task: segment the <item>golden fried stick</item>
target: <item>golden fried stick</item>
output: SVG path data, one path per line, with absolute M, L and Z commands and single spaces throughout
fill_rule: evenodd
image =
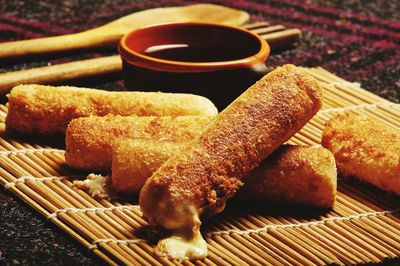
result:
M 113 142 L 112 153 L 111 182 L 112 188 L 119 192 L 130 194 L 138 194 L 146 181 L 165 161 L 176 153 L 185 145 L 189 142 L 181 142 L 160 141 L 152 139 L 145 139 L 141 140 L 133 139 L 120 139 Z
M 275 70 L 267 75 L 251 87 L 240 96 L 212 121 L 201 135 L 188 145 L 184 146 L 180 151 L 169 159 L 147 180 L 140 193 L 140 204 L 142 211 L 152 225 L 159 225 L 170 230 L 185 230 L 197 232 L 200 225 L 198 215 L 211 215 L 221 212 L 224 208 L 226 200 L 232 197 L 238 190 L 242 184 L 242 178 L 251 172 L 264 159 L 305 125 L 321 106 L 320 86 L 317 81 L 304 71 L 292 65 L 286 65 Z M 161 245 L 160 250 L 166 250 L 165 243 Z
M 187 94 L 152 92 L 114 92 L 84 88 L 70 87 L 58 87 L 38 85 L 22 85 L 14 87 L 8 96 L 9 102 L 9 109 L 6 121 L 7 129 L 13 130 L 23 133 L 32 133 L 45 134 L 64 133 L 68 124 L 73 118 L 82 117 L 86 117 L 91 115 L 104 116 L 108 114 L 122 115 L 125 116 L 131 115 L 144 116 L 178 116 L 187 115 L 200 116 L 217 115 L 217 109 L 210 100 L 200 96 Z
M 327 148 L 334 154 L 339 171 L 346 176 L 353 176 L 365 182 L 367 182 L 381 189 L 400 195 L 400 132 L 382 123 L 376 121 L 368 117 L 351 113 L 344 113 L 336 116 L 328 121 L 324 130 L 322 138 L 322 145 Z
M 301 204 L 325 208 L 332 207 L 335 200 L 336 190 L 336 166 L 334 157 L 330 151 L 321 147 L 311 147 L 283 145 L 266 159 L 245 178 L 246 182 L 236 197 L 240 201 L 261 203 L 270 201 L 275 202 L 283 202 L 293 204 Z M 120 192 L 131 194 L 138 194 L 147 179 L 170 157 L 177 153 L 186 144 L 181 143 L 161 142 L 157 140 L 143 140 L 121 139 L 113 144 L 111 184 L 112 188 Z
M 293 204 L 302 204 L 324 208 L 328 208 L 332 207 L 335 201 L 337 185 L 337 176 L 335 159 L 332 153 L 328 150 L 321 147 L 307 147 L 301 146 L 283 145 L 257 167 L 248 177 L 244 186 L 239 192 L 237 196 L 242 201 L 249 202 L 281 202 Z
M 126 117 L 109 115 L 104 117 L 88 117 L 75 119 L 71 121 L 66 131 L 66 149 L 65 158 L 68 165 L 75 168 L 86 170 L 108 172 L 111 168 L 111 161 L 112 143 L 115 139 L 120 138 L 149 139 L 176 141 L 189 141 L 196 137 L 199 133 L 214 117 L 189 116 L 175 117 L 162 116 L 164 117 L 138 117 L 134 116 Z

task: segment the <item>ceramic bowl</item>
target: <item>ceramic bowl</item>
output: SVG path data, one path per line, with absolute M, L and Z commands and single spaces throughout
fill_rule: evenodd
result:
M 131 90 L 173 92 L 198 94 L 206 97 L 213 101 L 220 110 L 224 108 L 245 90 L 266 73 L 265 62 L 269 55 L 270 49 L 266 41 L 250 31 L 241 28 L 211 23 L 186 22 L 188 23 L 173 23 L 153 25 L 135 30 L 124 36 L 119 43 L 119 51 L 123 62 L 124 78 L 127 88 Z

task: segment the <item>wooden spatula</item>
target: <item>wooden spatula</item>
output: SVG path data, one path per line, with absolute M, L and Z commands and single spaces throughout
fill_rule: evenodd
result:
M 0 43 L 0 59 L 33 55 L 61 52 L 79 49 L 85 49 L 112 46 L 116 46 L 120 38 L 126 33 L 137 28 L 153 24 L 171 22 L 196 21 L 214 22 L 237 26 L 244 24 L 249 20 L 249 16 L 246 12 L 222 6 L 210 4 L 198 4 L 194 5 L 179 7 L 171 7 L 150 9 L 134 13 L 123 17 L 97 28 L 78 33 L 66 35 L 11 42 Z

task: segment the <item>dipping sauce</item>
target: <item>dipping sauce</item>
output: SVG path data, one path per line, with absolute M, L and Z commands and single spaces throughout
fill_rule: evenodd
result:
M 154 25 L 136 30 L 124 36 L 121 40 L 119 47 L 119 51 L 123 61 L 124 79 L 127 88 L 132 90 L 189 93 L 201 95 L 206 97 L 213 101 L 220 111 L 251 85 L 267 73 L 267 69 L 264 63 L 269 54 L 269 46 L 264 40 L 254 33 L 241 28 L 209 23 L 188 22 L 186 23 L 173 23 Z
M 144 55 L 156 58 L 168 60 L 188 62 L 203 62 L 226 61 L 236 60 L 242 58 L 249 56 L 248 51 L 241 49 L 240 50 L 240 46 L 228 46 L 219 44 L 219 45 L 183 44 L 169 44 L 165 45 L 157 45 L 146 48 L 142 53 Z

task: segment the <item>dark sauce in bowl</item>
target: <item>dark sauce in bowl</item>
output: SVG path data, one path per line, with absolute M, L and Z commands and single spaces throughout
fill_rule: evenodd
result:
M 217 24 L 189 22 L 187 23 L 175 23 L 155 25 L 139 29 L 124 36 L 121 40 L 119 50 L 123 63 L 125 85 L 132 90 L 189 93 L 202 95 L 213 101 L 220 110 L 224 108 L 251 85 L 266 73 L 265 61 L 269 54 L 269 45 L 258 36 L 244 29 Z
M 260 48 L 260 42 L 246 32 L 227 27 L 216 27 L 215 25 L 201 24 L 185 24 L 181 23 L 172 28 L 169 24 L 145 28 L 130 37 L 126 39 L 126 45 L 131 49 L 144 55 L 166 60 L 185 62 L 219 62 L 237 60 L 249 57 L 257 53 Z
M 207 62 L 224 61 L 228 61 L 240 59 L 250 55 L 246 51 L 242 50 L 237 46 L 233 46 L 227 47 L 222 45 L 216 46 L 197 44 L 169 44 L 165 45 L 157 45 L 149 47 L 140 53 L 148 56 L 161 59 L 176 61 L 191 62 Z

